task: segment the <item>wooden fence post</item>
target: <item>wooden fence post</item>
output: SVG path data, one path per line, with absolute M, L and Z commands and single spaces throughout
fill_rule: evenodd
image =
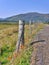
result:
M 31 26 L 32 22 L 30 20 L 29 22 L 29 26 L 30 32 L 28 33 L 32 34 L 32 27 Z
M 30 19 L 29 24 L 29 35 L 31 39 L 30 41 L 32 41 L 32 21 Z
M 18 40 L 16 44 L 16 52 L 18 52 L 20 47 L 20 43 L 22 45 L 24 45 L 24 21 L 19 20 L 19 29 L 18 36 Z

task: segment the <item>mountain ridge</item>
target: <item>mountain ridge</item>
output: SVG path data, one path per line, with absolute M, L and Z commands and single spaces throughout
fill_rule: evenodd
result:
M 31 20 L 31 21 L 35 21 L 35 22 L 39 21 L 44 22 L 49 22 L 49 14 L 45 14 L 36 12 L 30 12 L 28 13 L 20 14 L 9 17 L 8 17 L 2 20 L 12 22 L 17 22 L 19 20 L 23 20 L 27 22 Z

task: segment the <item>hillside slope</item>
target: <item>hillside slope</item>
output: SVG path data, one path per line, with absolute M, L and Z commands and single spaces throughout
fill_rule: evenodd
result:
M 31 20 L 32 21 L 38 22 L 36 21 L 45 22 L 49 22 L 49 14 L 43 14 L 35 12 L 32 12 L 28 13 L 20 14 L 9 17 L 8 17 L 4 19 L 0 19 L 0 22 L 17 22 L 19 20 L 23 20 L 27 22 Z
M 34 21 L 32 20 L 36 21 L 40 21 L 44 22 L 49 21 L 49 14 L 41 14 L 36 12 L 33 12 L 29 13 L 21 14 L 9 17 L 4 20 L 13 21 L 17 21 L 21 19 L 22 20 L 29 21 L 30 20 Z

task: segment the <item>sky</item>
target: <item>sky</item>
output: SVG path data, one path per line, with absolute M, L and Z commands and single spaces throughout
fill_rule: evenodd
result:
M 49 0 L 0 0 L 0 18 L 4 18 L 9 17 L 14 15 L 26 13 L 30 12 L 34 12 L 45 13 L 49 13 Z

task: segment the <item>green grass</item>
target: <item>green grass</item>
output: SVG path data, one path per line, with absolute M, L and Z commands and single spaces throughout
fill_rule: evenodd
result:
M 4 25 L 3 24 L 0 24 L 0 36 L 1 38 L 0 38 L 0 47 L 2 51 L 2 54 L 0 55 L 0 61 L 1 61 L 2 65 L 11 65 L 11 64 L 9 64 L 11 62 L 8 60 L 8 57 L 12 57 L 13 53 L 15 49 L 16 48 L 15 46 L 18 38 L 18 32 L 17 32 L 18 31 L 18 25 L 13 25 L 13 24 L 11 25 L 11 24 L 8 24 L 8 25 L 7 24 L 4 24 Z M 30 30 L 29 30 L 29 26 L 28 25 L 25 25 L 25 34 L 24 35 L 25 35 L 25 48 L 21 51 L 20 54 L 18 54 L 18 56 L 16 58 L 13 63 L 14 63 L 14 65 L 30 65 L 30 58 L 31 58 L 31 54 L 32 54 L 33 48 L 32 46 L 27 47 L 27 45 L 29 45 L 30 42 L 31 42 L 31 39 L 33 39 L 33 38 L 39 30 L 42 29 L 44 25 L 43 24 L 38 25 L 36 29 L 33 29 L 33 32 L 32 32 L 32 37 L 29 35 L 29 32 Z M 9 34 L 11 34 L 10 36 Z M 30 36 L 30 37 L 29 36 Z M 30 39 L 29 39 L 30 38 Z
M 22 55 L 21 53 L 19 58 L 17 57 L 15 61 L 15 65 L 30 65 L 30 60 L 33 49 L 34 48 L 31 47 L 27 48 L 27 50 L 23 50 Z M 16 62 L 17 62 L 17 63 L 16 64 Z

